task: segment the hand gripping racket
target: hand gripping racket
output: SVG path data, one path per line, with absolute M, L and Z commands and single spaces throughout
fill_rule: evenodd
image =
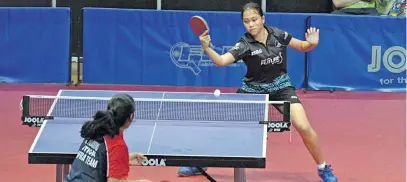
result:
M 201 36 L 207 29 L 209 34 L 209 28 L 207 22 L 200 16 L 192 16 L 190 20 L 190 25 L 192 30 L 197 36 Z M 213 48 L 211 41 L 209 46 Z

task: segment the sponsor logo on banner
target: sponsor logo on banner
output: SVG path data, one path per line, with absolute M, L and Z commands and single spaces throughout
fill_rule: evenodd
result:
M 171 47 L 170 52 L 170 57 L 173 63 L 178 67 L 183 69 L 187 69 L 194 73 L 196 75 L 197 75 L 202 71 L 201 68 L 204 67 L 212 67 L 217 66 L 209 58 L 205 53 L 201 47 L 201 45 L 191 45 L 187 43 L 182 42 L 178 42 Z M 234 46 L 222 46 L 220 52 L 215 49 L 219 54 L 223 54 L 228 52 Z M 240 67 L 243 61 L 239 60 L 238 63 L 236 63 L 228 65 L 228 67 Z M 237 46 L 236 44 L 235 47 Z
M 385 69 L 389 72 L 394 74 L 401 73 L 406 71 L 406 49 L 402 47 L 398 46 L 394 46 L 387 49 L 383 50 L 381 46 L 372 46 L 372 53 L 371 62 L 368 66 L 368 72 L 374 73 L 380 71 L 381 69 Z M 383 77 L 378 80 L 381 85 L 400 84 L 406 84 L 406 78 L 403 76 L 396 76 L 392 77 Z

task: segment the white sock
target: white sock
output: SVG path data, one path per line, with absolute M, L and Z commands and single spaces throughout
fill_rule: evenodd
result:
M 324 161 L 322 164 L 318 165 L 318 169 L 322 169 L 325 168 L 326 164 Z

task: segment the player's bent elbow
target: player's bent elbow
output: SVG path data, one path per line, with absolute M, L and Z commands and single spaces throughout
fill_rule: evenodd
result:
M 233 54 L 227 53 L 225 54 L 221 56 L 220 55 L 220 60 L 216 63 L 214 63 L 218 66 L 226 66 L 233 63 L 235 60 L 234 56 L 232 55 Z
M 223 58 L 221 56 L 219 59 L 213 60 L 213 62 L 216 66 L 220 67 L 225 66 L 225 62 Z
M 219 67 L 221 67 L 225 66 L 225 63 L 223 59 L 221 59 L 213 63 Z

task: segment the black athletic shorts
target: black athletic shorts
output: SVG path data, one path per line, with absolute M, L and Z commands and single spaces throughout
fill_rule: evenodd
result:
M 296 93 L 296 91 L 295 87 L 289 86 L 290 87 L 286 87 L 277 91 L 273 91 L 269 93 L 269 100 L 272 101 L 289 101 L 292 103 L 301 103 L 301 102 Z M 251 93 L 245 91 L 240 88 L 237 91 L 237 93 Z

